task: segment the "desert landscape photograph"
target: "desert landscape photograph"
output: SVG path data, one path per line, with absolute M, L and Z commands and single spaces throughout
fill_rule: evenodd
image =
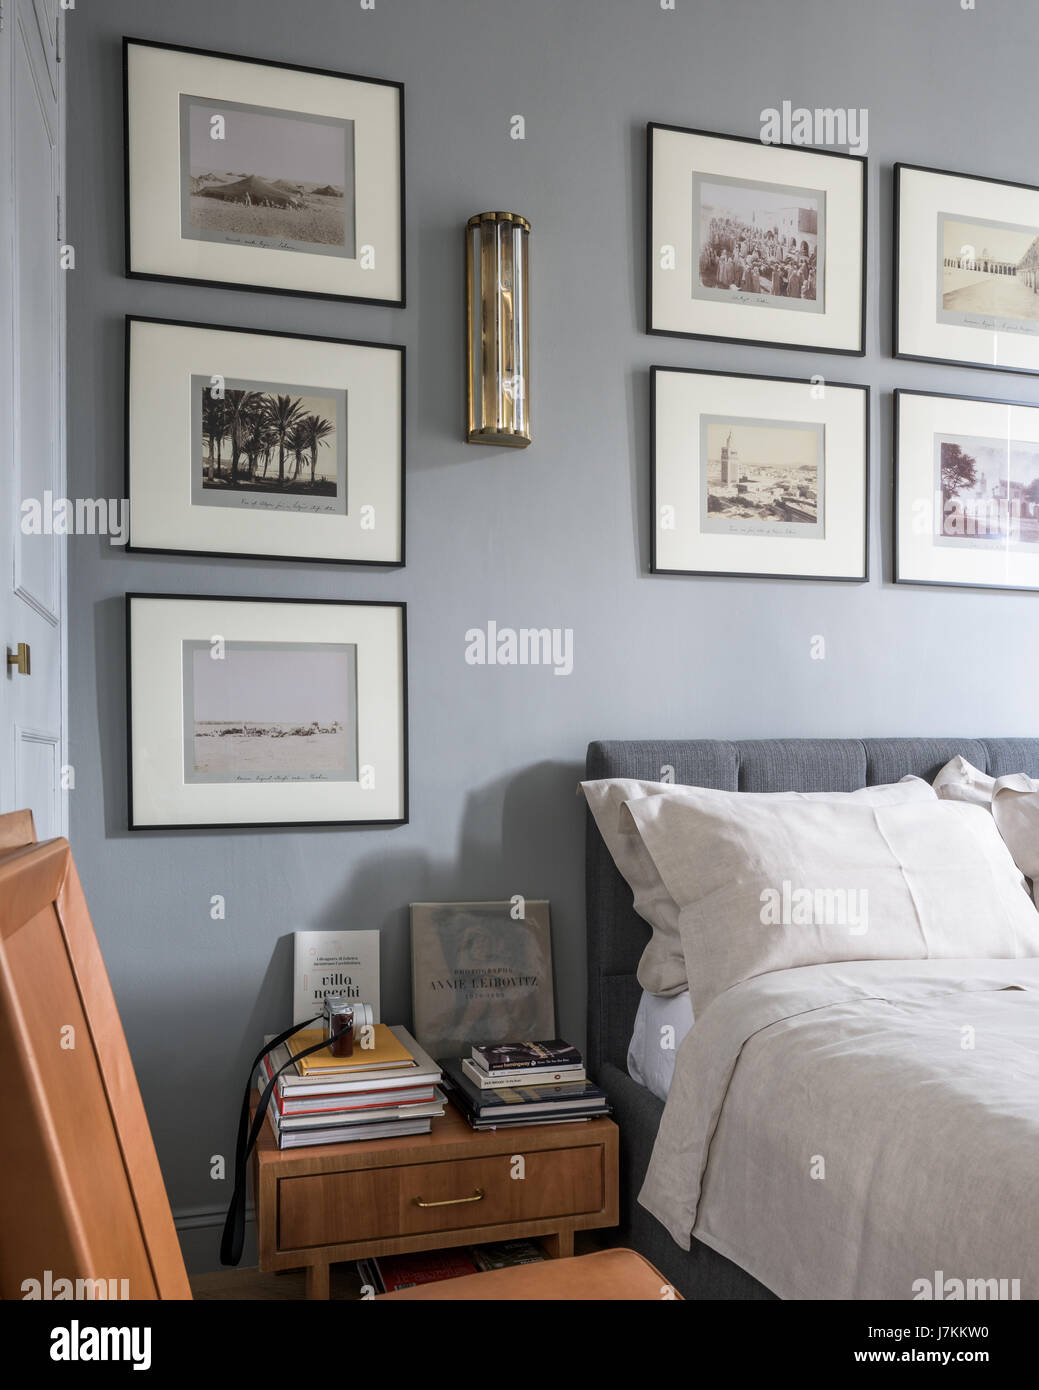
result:
M 227 102 L 219 104 L 181 95 L 182 235 L 187 238 L 351 257 L 355 256 L 353 179 L 353 122 Z
M 356 649 L 354 645 L 274 642 L 227 642 L 217 647 L 212 642 L 185 642 L 185 780 L 214 782 L 355 780 L 357 772 Z

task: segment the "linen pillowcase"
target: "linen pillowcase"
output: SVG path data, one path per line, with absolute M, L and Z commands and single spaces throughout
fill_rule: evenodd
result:
M 961 756 L 957 756 L 944 766 L 938 774 L 933 785 L 940 799 L 964 801 L 981 806 L 990 812 L 1018 867 L 1028 880 L 1035 902 L 1039 907 L 1039 781 L 1024 774 L 1013 774 L 997 779 L 979 770 Z
M 685 794 L 741 804 L 750 801 L 848 801 L 877 804 L 935 800 L 935 791 L 921 778 L 909 776 L 896 783 L 866 787 L 849 793 L 819 792 L 748 793 L 621 778 L 587 781 L 579 784 L 597 827 L 618 869 L 633 892 L 633 908 L 653 929 L 636 970 L 641 988 L 657 995 L 672 996 L 688 989 L 685 958 L 678 924 L 679 908 L 630 817 L 622 819 L 621 811 L 627 801 L 658 796 L 681 799 Z
M 981 806 L 990 810 L 996 779 L 976 768 L 960 755 L 956 755 L 940 770 L 932 785 L 939 799 L 960 801 Z
M 686 793 L 682 798 L 653 796 L 630 801 L 625 806 L 676 904 L 693 1008 L 697 1017 L 716 995 L 738 982 L 771 971 L 845 960 L 955 958 L 1014 958 L 1039 955 L 1039 914 L 1022 890 L 1022 879 L 990 816 L 979 807 L 934 799 L 869 806 L 849 799 L 809 804 L 745 797 L 725 801 Z
M 1034 901 L 1039 909 L 1039 781 L 1022 774 L 1014 774 L 998 779 L 995 783 L 991 808 L 994 821 L 1018 868 L 1031 882 Z

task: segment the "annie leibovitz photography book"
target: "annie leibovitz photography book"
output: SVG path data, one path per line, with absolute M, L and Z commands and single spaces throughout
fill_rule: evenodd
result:
M 376 930 L 341 931 L 295 931 L 294 936 L 294 964 L 293 1023 L 302 1023 L 321 1012 L 326 997 L 343 996 L 353 1002 L 371 1004 L 374 1022 L 380 1022 L 380 933 Z
M 474 1043 L 515 1038 L 551 1038 L 555 1024 L 549 902 L 518 898 L 507 901 L 444 904 L 411 903 L 412 985 L 415 1036 L 436 1059 L 466 1055 Z

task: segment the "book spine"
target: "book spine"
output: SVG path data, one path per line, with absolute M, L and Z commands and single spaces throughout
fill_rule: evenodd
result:
M 503 1089 L 518 1085 L 553 1084 L 563 1084 L 587 1080 L 584 1067 L 566 1070 L 545 1069 L 544 1076 L 533 1071 L 484 1074 L 475 1064 L 471 1064 L 472 1068 L 464 1067 L 465 1074 L 482 1089 Z
M 524 1062 L 513 1060 L 507 1063 L 490 1063 L 484 1055 L 473 1049 L 472 1058 L 475 1064 L 488 1071 L 492 1072 L 527 1069 L 537 1064 L 534 1060 Z
M 528 1071 L 534 1069 L 545 1071 L 553 1071 L 566 1070 L 583 1065 L 583 1058 L 570 1056 L 564 1061 L 553 1061 L 538 1057 L 532 1057 L 528 1060 L 511 1059 L 507 1062 L 496 1062 L 490 1061 L 474 1047 L 471 1052 L 471 1061 L 482 1070 L 495 1074 L 503 1072 Z

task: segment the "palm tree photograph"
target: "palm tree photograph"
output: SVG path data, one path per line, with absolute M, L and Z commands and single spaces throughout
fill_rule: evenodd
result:
M 197 377 L 193 381 L 199 421 L 194 433 L 198 452 L 194 465 L 205 503 L 345 513 L 345 391 L 324 394 L 272 384 Z

